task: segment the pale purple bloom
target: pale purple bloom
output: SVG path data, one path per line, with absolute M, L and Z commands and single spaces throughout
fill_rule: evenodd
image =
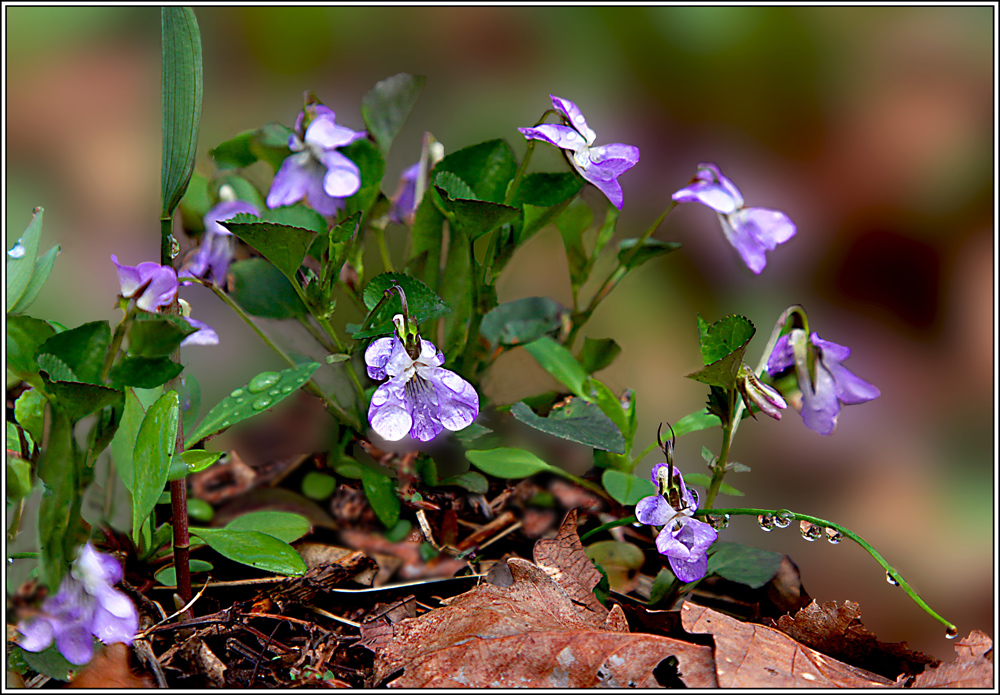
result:
M 787 408 L 787 403 L 775 389 L 768 385 L 761 382 L 751 368 L 745 364 L 741 364 L 736 385 L 739 392 L 749 412 L 751 403 L 758 406 L 761 411 L 776 420 L 781 420 L 781 409 Z
M 274 178 L 266 203 L 269 208 L 291 205 L 305 198 L 309 206 L 323 215 L 333 215 L 343 206 L 342 199 L 354 195 L 361 186 L 360 171 L 356 164 L 336 150 L 366 136 L 366 131 L 356 132 L 344 126 L 336 125 L 334 112 L 322 104 L 310 104 L 299 114 L 288 144 L 293 153 L 285 159 Z M 304 122 L 308 114 L 308 125 Z
M 517 129 L 528 139 L 538 139 L 570 152 L 569 160 L 578 173 L 586 180 L 601 190 L 619 210 L 623 205 L 623 193 L 617 178 L 639 161 L 639 149 L 633 146 L 617 143 L 595 147 L 596 134 L 587 124 L 585 117 L 573 102 L 550 95 L 554 108 L 563 115 L 570 125 L 554 124 L 543 124 L 533 127 L 524 127 Z
M 212 327 L 205 323 L 188 317 L 184 317 L 187 322 L 197 329 L 196 332 L 191 334 L 184 338 L 180 344 L 181 346 L 200 345 L 216 345 L 220 342 L 217 334 Z
M 402 173 L 396 193 L 391 197 L 390 220 L 402 224 L 412 224 L 413 218 L 418 201 L 415 200 L 417 179 L 420 171 L 420 163 L 419 161 L 409 167 Z
M 786 214 L 780 211 L 756 207 L 745 208 L 742 195 L 733 182 L 723 175 L 716 164 L 710 163 L 700 163 L 696 174 L 689 185 L 675 192 L 672 197 L 677 202 L 698 202 L 718 212 L 725 236 L 752 272 L 759 275 L 766 265 L 766 253 L 795 236 L 796 228 Z
M 479 397 L 474 387 L 455 372 L 442 368 L 444 357 L 430 341 L 420 339 L 420 351 L 415 359 L 409 355 L 400 339 L 395 335 L 375 339 L 364 352 L 369 376 L 377 380 L 388 378 L 372 395 L 368 416 L 371 425 L 377 434 L 389 441 L 398 441 L 408 434 L 414 439 L 423 442 L 432 440 L 444 429 L 458 431 L 470 425 L 479 413 Z
M 880 392 L 878 388 L 855 375 L 840 363 L 851 355 L 850 348 L 823 340 L 813 331 L 807 344 L 804 331 L 796 329 L 777 340 L 767 363 L 767 371 L 772 377 L 794 366 L 802 396 L 801 414 L 807 427 L 823 435 L 832 434 L 835 429 L 841 405 L 859 404 L 880 397 Z M 810 360 L 808 354 L 811 350 L 815 355 L 815 360 Z M 814 364 L 814 373 L 810 374 L 809 363 Z
M 204 217 L 205 231 L 200 245 L 190 259 L 178 273 L 179 277 L 195 277 L 210 280 L 213 284 L 220 285 L 224 283 L 227 270 L 232 259 L 234 244 L 234 236 L 218 222 L 230 219 L 241 212 L 260 217 L 260 210 L 255 206 L 239 199 L 221 202 L 212 208 Z
M 63 579 L 58 592 L 44 601 L 39 615 L 21 622 L 18 627 L 22 635 L 19 641 L 20 646 L 27 651 L 36 652 L 44 650 L 54 641 L 60 653 L 71 663 L 81 665 L 90 661 L 93 653 L 93 636 L 108 644 L 118 642 L 131 645 L 138 626 L 138 615 L 135 607 L 126 595 L 113 587 L 123 576 L 121 566 L 113 557 L 98 552 L 88 542 L 82 549 L 71 570 Z
M 645 498 L 636 503 L 635 513 L 639 522 L 646 525 L 663 527 L 656 537 L 656 546 L 659 553 L 667 556 L 674 574 L 681 581 L 686 583 L 701 580 L 707 574 L 707 552 L 718 536 L 717 532 L 712 526 L 692 517 L 698 506 L 697 496 L 684 484 L 682 473 L 676 468 L 663 463 L 653 466 L 652 477 L 661 493 Z M 673 485 L 673 506 L 663 494 L 671 491 Z M 672 483 L 665 479 L 672 469 L 674 479 Z
M 151 262 L 144 262 L 135 267 L 120 265 L 115 254 L 111 258 L 117 269 L 122 297 L 135 299 L 136 306 L 141 310 L 154 313 L 161 307 L 170 305 L 176 296 L 178 288 L 177 274 L 171 266 L 166 266 Z

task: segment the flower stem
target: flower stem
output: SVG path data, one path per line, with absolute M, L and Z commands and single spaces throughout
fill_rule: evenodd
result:
M 606 523 L 591 530 L 580 536 L 581 542 L 602 532 L 618 527 L 632 524 L 637 522 L 637 517 L 633 515 L 621 519 Z
M 385 272 L 394 272 L 394 267 L 386 243 L 384 229 L 373 224 L 372 227 L 379 250 Z
M 815 525 L 834 529 L 858 544 L 865 550 L 886 570 L 887 576 L 896 584 L 920 607 L 932 617 L 944 625 L 951 634 L 957 629 L 955 625 L 945 619 L 930 608 L 926 603 L 909 585 L 900 575 L 898 571 L 893 567 L 868 543 L 854 532 L 838 524 L 811 516 L 784 510 L 757 509 L 753 508 L 715 509 L 708 508 L 695 511 L 694 516 L 721 515 L 725 514 L 734 515 L 748 515 L 753 516 L 782 514 L 784 517 L 807 522 Z
M 704 506 L 711 507 L 721 487 L 726 471 L 726 467 L 738 420 L 730 419 L 723 425 L 723 438 L 721 451 L 718 459 L 715 463 L 711 482 L 707 491 Z M 737 412 L 741 412 L 743 404 L 742 399 L 736 397 L 736 391 L 734 387 L 729 392 L 730 403 L 729 412 L 733 412 L 734 400 L 738 401 Z

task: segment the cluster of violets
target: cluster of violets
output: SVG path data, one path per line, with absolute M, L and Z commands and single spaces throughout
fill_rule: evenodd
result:
M 372 430 L 388 442 L 408 437 L 421 442 L 431 441 L 444 430 L 457 431 L 469 426 L 479 414 L 479 395 L 469 382 L 443 366 L 444 358 L 436 346 L 408 327 L 406 316 L 396 315 L 396 333 L 373 340 L 364 354 L 370 378 L 385 381 L 373 392 L 368 415 Z M 113 559 L 86 545 L 57 594 L 44 603 L 41 616 L 21 623 L 22 647 L 37 652 L 53 642 L 71 663 L 86 663 L 92 655 L 92 634 L 105 642 L 119 641 L 130 644 L 138 622 L 133 604 L 112 586 L 121 578 L 121 569 Z M 334 111 L 318 103 L 309 103 L 298 116 L 287 146 L 291 151 L 276 173 L 265 203 L 271 209 L 303 201 L 323 216 L 334 216 L 361 186 L 359 167 L 338 149 L 368 135 L 337 124 Z M 856 404 L 879 397 L 879 390 L 842 367 L 850 349 L 795 330 L 779 339 L 765 366 L 772 378 L 794 369 L 801 397 L 793 400 L 807 427 L 821 434 L 832 434 L 841 405 Z M 123 297 L 133 300 L 137 309 L 154 313 L 173 303 L 183 278 L 197 278 L 223 285 L 233 255 L 234 237 L 219 223 L 242 213 L 260 216 L 259 208 L 238 199 L 223 188 L 220 202 L 205 215 L 203 240 L 179 271 L 154 263 L 124 266 L 113 256 Z M 745 206 L 741 191 L 713 163 L 701 163 L 689 184 L 672 194 L 674 202 L 697 202 L 717 212 L 725 236 L 751 271 L 759 275 L 766 265 L 766 253 L 794 237 L 797 228 L 782 211 Z M 639 522 L 661 528 L 655 541 L 658 551 L 667 557 L 676 576 L 685 583 L 700 580 L 707 572 L 707 551 L 718 535 L 710 525 L 693 517 L 699 501 L 673 464 L 657 464 L 651 474 L 660 491 L 635 505 Z M 619 143 L 595 146 L 596 135 L 574 102 L 550 95 L 561 124 L 542 123 L 519 129 L 526 139 L 543 141 L 564 151 L 572 168 L 620 210 L 625 199 L 618 178 L 639 162 L 639 148 Z M 777 419 L 788 405 L 778 392 L 745 368 L 738 387 L 746 403 Z M 420 166 L 418 162 L 405 170 L 391 202 L 389 219 L 401 223 L 412 221 Z M 197 329 L 182 345 L 219 343 L 212 327 L 184 316 Z
M 48 597 L 43 603 L 39 614 L 20 622 L 18 628 L 21 634 L 19 645 L 27 651 L 38 652 L 50 646 L 54 641 L 58 650 L 71 664 L 80 665 L 88 663 L 93 655 L 93 637 L 107 644 L 120 642 L 131 646 L 138 627 L 138 616 L 135 606 L 125 594 L 113 587 L 123 578 L 122 567 L 112 556 L 100 553 L 88 542 L 83 546 L 69 573 L 64 577 L 56 594 Z

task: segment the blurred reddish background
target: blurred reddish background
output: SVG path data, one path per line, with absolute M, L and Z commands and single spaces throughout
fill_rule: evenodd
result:
M 754 471 L 731 480 L 747 497 L 719 499 L 720 504 L 785 507 L 843 523 L 872 543 L 941 614 L 957 623 L 961 637 L 976 628 L 995 634 L 994 323 L 994 8 L 791 8 L 737 7 L 541 8 L 525 7 L 313 8 L 197 7 L 204 48 L 205 90 L 198 168 L 209 174 L 208 148 L 270 120 L 292 125 L 304 90 L 313 90 L 345 124 L 360 130 L 359 100 L 376 81 L 400 71 L 427 75 L 427 86 L 388 160 L 386 187 L 418 156 L 422 131 L 429 130 L 450 150 L 502 136 L 521 154 L 525 146 L 515 127 L 533 124 L 555 94 L 577 102 L 602 141 L 639 145 L 642 161 L 622 178 L 626 204 L 618 228 L 620 236 L 637 236 L 690 178 L 698 161 L 714 161 L 741 187 L 748 205 L 784 209 L 798 225 L 798 236 L 772 253 L 761 277 L 751 275 L 725 241 L 714 214 L 700 206 L 681 206 L 670 215 L 656 237 L 683 242 L 683 250 L 634 272 L 596 313 L 585 335 L 617 338 L 625 352 L 602 376 L 613 388 L 637 390 L 641 447 L 653 439 L 659 422 L 674 421 L 703 405 L 703 387 L 682 377 L 699 367 L 695 312 L 710 320 L 742 312 L 759 327 L 747 357 L 755 363 L 777 316 L 791 303 L 802 303 L 819 335 L 855 350 L 846 367 L 881 388 L 880 400 L 844 409 L 835 435 L 824 438 L 806 429 L 796 413 L 742 427 L 732 455 Z M 117 288 L 110 253 L 129 263 L 156 259 L 160 162 L 159 19 L 157 8 L 7 8 L 6 245 L 23 231 L 36 204 L 46 207 L 43 246 L 63 245 L 54 273 L 30 313 L 71 326 L 99 318 L 118 319 L 111 307 Z M 877 564 L 854 544 L 805 543 L 794 529 L 763 533 L 745 516 L 734 521 L 723 537 L 789 554 L 798 562 L 806 588 L 818 601 L 858 601 L 865 625 L 884 641 L 900 641 L 949 661 L 955 656 L 942 627 L 886 582 Z M 193 288 L 182 293 L 220 334 L 221 346 L 188 350 L 185 357 L 209 405 L 262 369 L 283 366 L 212 294 Z M 499 286 L 501 301 L 543 293 L 569 304 L 568 274 L 558 233 L 546 230 L 517 255 Z M 516 350 L 496 364 L 484 387 L 501 403 L 533 392 L 543 373 Z M 701 470 L 700 446 L 719 451 L 718 431 L 691 435 L 679 441 L 677 460 L 686 472 Z M 405 236 L 398 228 L 388 236 L 397 259 L 405 253 Z M 540 147 L 536 165 L 563 165 Z

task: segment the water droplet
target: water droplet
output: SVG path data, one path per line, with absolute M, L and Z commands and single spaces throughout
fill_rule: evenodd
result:
M 770 514 L 762 514 L 758 516 L 758 523 L 761 529 L 767 532 L 774 530 L 775 524 L 774 517 Z
M 244 391 L 242 388 L 238 388 L 231 392 L 231 397 L 236 398 L 237 398 L 243 395 Z
M 804 520 L 800 520 L 800 535 L 806 540 L 811 542 L 820 538 L 823 534 L 823 527 Z
M 256 399 L 252 404 L 252 408 L 258 411 L 263 410 L 271 406 L 272 400 L 266 396 Z
M 778 528 L 784 529 L 790 525 L 794 518 L 792 513 L 787 510 L 781 510 L 774 518 L 774 525 Z
M 275 372 L 263 372 L 250 380 L 247 388 L 252 393 L 261 393 L 277 383 L 281 376 Z
M 686 488 L 694 501 L 694 506 L 696 509 L 699 505 L 700 500 L 699 493 L 694 488 L 688 487 Z
M 894 586 L 899 586 L 899 583 L 888 570 L 886 573 L 886 581 L 890 584 Z
M 281 393 L 285 394 L 289 393 L 294 390 L 295 387 L 289 384 L 284 386 L 280 388 Z
M 958 634 L 958 629 L 954 626 L 949 626 L 946 630 L 945 637 L 948 639 L 955 639 Z
M 280 396 L 283 392 L 283 390 L 279 388 L 273 388 L 269 393 L 269 395 L 275 397 Z
M 632 526 L 636 528 L 640 528 L 644 525 L 640 522 L 637 521 L 632 523 Z
M 26 250 L 20 239 L 19 239 L 15 245 L 8 252 L 8 256 L 15 259 L 19 259 L 25 256 Z
M 727 513 L 722 515 L 709 515 L 705 520 L 716 530 L 721 530 L 727 528 L 730 522 L 731 515 Z
M 839 531 L 831 527 L 826 527 L 825 529 L 826 537 L 829 543 L 836 544 L 840 543 L 843 538 L 843 534 Z
M 180 252 L 180 244 L 178 240 L 172 235 L 170 237 L 170 257 L 171 259 L 175 258 Z

